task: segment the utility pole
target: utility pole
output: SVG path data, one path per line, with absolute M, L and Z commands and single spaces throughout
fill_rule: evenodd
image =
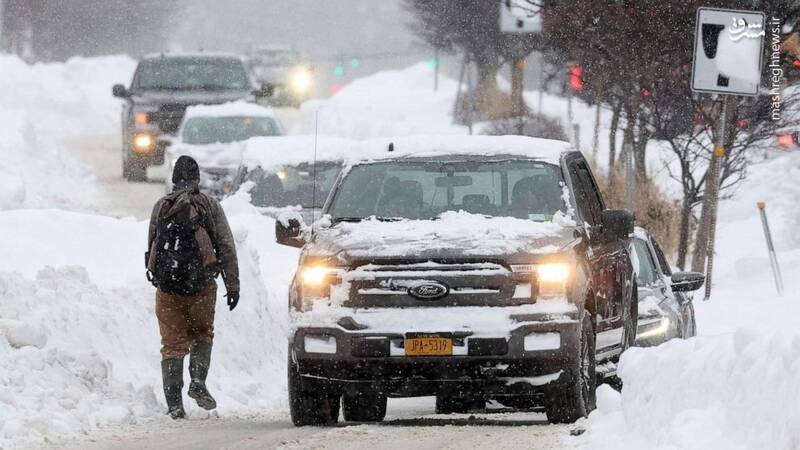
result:
M 439 70 L 439 48 L 435 46 L 434 51 L 434 92 L 438 92 Z
M 630 139 L 626 139 L 624 143 L 623 151 L 625 156 L 624 162 L 625 178 L 625 208 L 633 214 L 635 210 L 636 197 L 635 188 L 634 157 L 633 152 L 633 145 Z
M 705 302 L 710 299 L 712 281 L 716 224 L 719 191 L 720 185 L 720 176 L 722 160 L 725 155 L 725 136 L 727 119 L 730 100 L 730 96 L 724 95 L 722 102 L 722 107 L 719 122 L 719 128 L 712 157 L 708 183 L 706 187 L 708 194 L 704 199 L 704 209 L 708 207 L 708 213 L 706 216 L 706 223 L 702 224 L 706 229 L 706 263 Z
M 525 109 L 523 95 L 523 79 L 525 64 L 525 57 L 515 57 L 512 62 L 511 85 L 511 94 L 512 114 L 515 116 L 521 116 L 525 114 Z

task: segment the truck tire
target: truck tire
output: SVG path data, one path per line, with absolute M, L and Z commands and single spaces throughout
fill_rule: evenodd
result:
M 634 281 L 630 302 L 623 312 L 623 336 L 621 344 L 622 353 L 629 348 L 634 346 L 637 332 L 638 322 L 638 287 Z
M 474 398 L 440 394 L 436 396 L 436 404 L 435 408 L 436 414 L 451 414 L 455 413 L 460 414 L 465 414 L 474 409 L 483 409 L 485 406 L 485 400 L 482 398 Z
M 290 351 L 288 366 L 288 389 L 291 419 L 295 426 L 324 425 L 332 425 L 338 421 L 340 406 L 340 396 L 332 393 L 312 390 L 302 385 L 300 375 L 297 367 L 292 360 Z
M 564 369 L 568 381 L 558 390 L 552 391 L 546 400 L 545 408 L 548 421 L 552 423 L 572 423 L 585 416 L 595 408 L 596 402 L 596 389 L 595 358 L 596 338 L 593 323 L 588 313 L 585 313 L 581 326 L 581 334 L 579 352 L 570 359 L 570 364 Z
M 342 399 L 342 405 L 344 420 L 350 422 L 380 422 L 385 418 L 388 401 L 386 395 L 368 392 L 361 392 L 356 394 L 345 394 Z
M 147 180 L 147 167 L 144 162 L 133 157 L 123 157 L 122 168 L 122 172 L 123 178 L 130 182 L 142 182 Z

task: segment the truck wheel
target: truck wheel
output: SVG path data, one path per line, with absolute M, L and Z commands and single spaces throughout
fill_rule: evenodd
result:
M 375 393 L 365 392 L 361 392 L 356 394 L 345 394 L 342 401 L 343 413 L 345 421 L 360 422 L 380 422 L 385 418 L 387 406 L 387 399 L 386 395 Z
M 473 398 L 439 394 L 436 397 L 436 405 L 435 409 L 437 414 L 450 414 L 455 413 L 464 414 L 474 409 L 483 409 L 485 406 L 485 400 L 482 398 Z
M 595 408 L 596 398 L 595 351 L 596 338 L 592 321 L 587 312 L 584 316 L 581 328 L 581 336 L 578 354 L 573 356 L 570 360 L 569 366 L 564 369 L 567 377 L 567 382 L 560 390 L 552 392 L 546 402 L 545 407 L 548 420 L 552 423 L 573 423 L 578 419 L 586 416 Z
M 132 181 L 141 182 L 146 181 L 147 177 L 147 167 L 144 162 L 131 157 L 127 158 L 123 157 L 123 165 L 122 170 L 123 178 L 129 181 L 134 182 Z
M 316 391 L 303 386 L 297 366 L 292 362 L 290 353 L 288 367 L 288 388 L 291 420 L 295 426 L 322 425 L 329 425 L 334 424 L 338 421 L 340 405 L 340 396 L 334 394 Z

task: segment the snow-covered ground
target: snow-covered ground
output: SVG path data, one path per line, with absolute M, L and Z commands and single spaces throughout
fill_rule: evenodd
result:
M 164 422 L 153 290 L 144 279 L 143 258 L 146 224 L 131 218 L 110 218 L 102 177 L 81 164 L 66 141 L 117 132 L 119 102 L 110 97 L 110 84 L 129 80 L 133 62 L 125 57 L 78 59 L 62 64 L 27 66 L 15 58 L 0 56 L 0 241 L 0 413 L 0 449 L 59 435 L 89 432 L 101 426 Z M 800 366 L 799 312 L 793 304 L 798 298 L 800 239 L 796 234 L 798 219 L 800 154 L 786 154 L 755 165 L 734 199 L 721 203 L 713 301 L 696 301 L 699 337 L 626 353 L 619 368 L 626 387 L 621 395 L 603 387 L 599 393 L 599 408 L 582 425 L 588 429 L 582 437 L 572 437 L 564 427 L 552 427 L 567 448 L 800 448 L 800 389 L 793 379 Z M 230 313 L 220 300 L 217 315 L 217 340 L 209 388 L 218 395 L 218 414 L 227 419 L 253 413 L 285 410 L 286 292 L 298 251 L 273 243 L 273 221 L 256 213 L 240 195 L 225 201 L 239 250 L 242 272 L 242 302 Z M 313 132 L 315 111 L 319 110 L 319 134 L 351 138 L 429 133 L 466 134 L 466 128 L 450 124 L 449 116 L 456 88 L 453 80 L 441 79 L 439 93 L 432 93 L 427 65 L 417 65 L 403 71 L 384 72 L 350 84 L 332 99 L 305 103 L 294 132 Z M 787 289 L 782 299 L 775 295 L 755 204 L 758 200 L 766 201 Z M 369 426 L 318 434 L 318 447 L 344 434 L 357 439 L 361 431 L 374 447 L 383 443 Z M 575 102 L 575 121 L 580 122 L 583 147 L 590 146 L 593 109 Z M 524 428 L 501 431 L 507 442 L 535 439 L 539 432 Z M 547 95 L 544 109 L 564 117 L 565 100 Z M 604 159 L 607 137 L 601 131 L 600 161 Z M 187 402 L 194 419 L 207 416 Z M 535 104 L 536 93 L 528 93 L 529 103 Z M 441 433 L 461 434 L 443 427 Z

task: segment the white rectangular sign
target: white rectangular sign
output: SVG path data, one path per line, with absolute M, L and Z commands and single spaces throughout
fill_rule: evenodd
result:
M 765 16 L 762 12 L 708 8 L 699 8 L 697 13 L 692 78 L 692 90 L 696 92 L 742 95 L 757 95 L 761 76 L 764 38 L 765 32 Z
M 504 33 L 533 33 L 541 31 L 541 24 L 539 0 L 500 0 L 500 30 Z

